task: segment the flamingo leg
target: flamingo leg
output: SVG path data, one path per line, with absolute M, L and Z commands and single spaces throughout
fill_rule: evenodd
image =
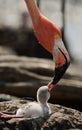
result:
M 0 118 L 8 119 L 13 118 L 21 118 L 21 116 L 12 115 L 3 113 L 4 112 L 0 112 Z

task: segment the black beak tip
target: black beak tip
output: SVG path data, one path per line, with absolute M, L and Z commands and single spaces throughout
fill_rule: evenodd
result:
M 52 81 L 53 84 L 57 84 L 58 82 L 62 77 L 70 64 L 70 62 L 66 62 L 65 64 L 59 67 L 55 68 L 55 73 L 54 77 Z

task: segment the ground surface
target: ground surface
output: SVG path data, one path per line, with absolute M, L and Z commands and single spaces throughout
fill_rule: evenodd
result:
M 76 129 L 81 130 L 82 128 L 82 113 L 76 110 L 75 110 L 68 108 L 58 105 L 54 105 L 50 104 L 51 110 L 52 110 L 52 114 L 44 118 L 31 119 L 23 118 L 16 118 L 7 120 L 3 119 L 0 119 L 0 130 L 28 130 L 26 129 L 31 130 L 59 130 Z M 30 101 L 24 100 L 14 100 L 12 101 L 4 102 L 0 103 L 0 111 L 3 111 L 11 113 L 12 112 L 13 114 L 17 112 L 16 111 L 21 105 L 26 103 Z

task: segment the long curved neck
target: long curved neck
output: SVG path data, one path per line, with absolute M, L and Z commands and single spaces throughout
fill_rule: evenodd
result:
M 37 24 L 40 14 L 39 10 L 35 1 L 36 0 L 25 0 L 26 5 L 30 14 L 33 24 Z

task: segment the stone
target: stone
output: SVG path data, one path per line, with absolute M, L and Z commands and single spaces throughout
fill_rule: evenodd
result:
M 27 118 L 15 118 L 6 120 L 4 119 L 0 119 L 0 130 L 28 130 L 26 129 L 31 130 L 61 130 L 76 129 L 81 130 L 82 128 L 82 113 L 79 111 L 69 108 L 59 105 L 55 104 L 56 105 L 50 104 L 49 104 L 51 108 L 52 112 L 51 115 L 47 116 L 43 118 L 37 118 L 33 119 Z M 24 104 L 30 101 L 31 100 L 25 100 L 19 99 L 21 100 L 16 100 L 4 102 L 0 103 L 0 111 L 6 111 L 7 113 L 11 113 L 15 114 L 17 109 L 23 104 Z
M 36 97 L 36 92 L 37 90 L 40 86 L 48 84 L 51 79 L 52 79 L 54 72 L 54 64 L 52 60 L 51 60 L 36 58 L 22 56 L 12 55 L 1 55 L 0 58 L 0 93 L 3 93 L 13 95 L 19 97 L 30 97 L 35 99 Z M 71 64 L 65 74 L 60 81 L 55 87 L 52 92 L 51 97 L 51 102 L 55 103 L 59 103 L 64 105 L 78 109 L 81 111 L 82 111 L 82 72 L 82 67 L 75 64 Z

